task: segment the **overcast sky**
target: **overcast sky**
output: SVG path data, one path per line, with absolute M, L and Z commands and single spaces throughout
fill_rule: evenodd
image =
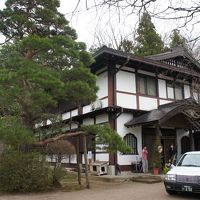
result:
M 79 6 L 76 10 L 76 12 L 72 12 L 75 10 L 78 0 L 60 0 L 61 4 L 59 11 L 63 13 L 70 22 L 71 26 L 76 29 L 78 36 L 78 40 L 86 43 L 89 47 L 95 42 L 97 38 L 95 35 L 101 34 L 106 37 L 110 32 L 111 27 L 117 36 L 122 35 L 131 37 L 131 32 L 133 32 L 137 27 L 138 18 L 139 16 L 135 14 L 129 15 L 130 10 L 126 9 L 125 11 L 120 13 L 120 19 L 116 11 L 109 11 L 105 8 L 91 9 L 87 10 L 86 7 L 85 0 L 81 0 Z M 156 19 L 152 19 L 157 31 L 163 38 L 167 38 L 170 34 L 173 29 L 175 29 L 180 22 L 176 21 L 165 21 Z M 152 6 L 152 10 L 157 11 L 161 10 L 165 6 L 167 6 L 166 2 L 169 2 L 166 0 L 163 5 L 163 0 L 157 0 L 156 5 Z M 181 29 L 181 33 L 187 37 L 191 37 L 191 32 L 187 28 Z M 173 2 L 177 1 L 178 3 L 183 1 L 185 5 L 192 0 L 173 0 Z M 4 8 L 3 7 L 5 0 L 0 0 L 0 8 Z M 193 30 L 192 34 L 196 34 L 196 30 Z M 89 0 L 89 2 L 94 2 L 94 0 Z M 91 6 L 91 4 L 87 6 Z
M 70 25 L 75 28 L 78 34 L 79 40 L 85 42 L 90 46 L 95 42 L 97 42 L 97 36 L 102 34 L 105 39 L 110 40 L 104 35 L 112 35 L 111 30 L 112 28 L 116 36 L 123 35 L 132 39 L 131 33 L 137 28 L 139 16 L 136 14 L 130 14 L 132 10 L 126 9 L 120 12 L 120 18 L 115 9 L 110 11 L 106 8 L 91 9 L 87 10 L 85 5 L 86 0 L 81 0 L 79 6 L 76 10 L 76 12 L 72 12 L 75 10 L 78 0 L 61 0 L 61 6 L 60 11 L 65 14 L 66 14 L 66 18 L 70 21 Z M 184 20 L 163 20 L 156 18 L 152 18 L 152 21 L 154 24 L 158 33 L 162 36 L 162 38 L 165 42 L 169 42 L 169 37 L 173 29 L 184 24 Z M 186 6 L 186 7 L 191 5 L 191 0 L 156 0 L 154 4 L 152 4 L 151 9 L 154 13 L 159 12 L 163 10 L 169 6 Z M 199 34 L 199 28 L 198 24 L 194 27 L 190 26 L 186 26 L 179 29 L 181 34 L 189 39 Z M 167 16 L 179 16 L 179 13 L 171 13 L 169 12 Z M 88 7 L 92 7 L 93 0 L 88 0 Z M 192 0 L 193 5 L 197 5 L 200 0 Z M 196 16 L 196 20 L 200 20 L 200 16 Z

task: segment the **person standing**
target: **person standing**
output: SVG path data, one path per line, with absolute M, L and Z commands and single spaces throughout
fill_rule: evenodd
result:
M 145 145 L 142 150 L 142 168 L 144 173 L 148 173 L 148 153 L 147 148 Z
M 169 148 L 168 155 L 169 159 L 169 163 L 172 163 L 174 158 L 174 156 L 176 153 L 176 152 L 175 148 L 173 144 L 171 144 Z

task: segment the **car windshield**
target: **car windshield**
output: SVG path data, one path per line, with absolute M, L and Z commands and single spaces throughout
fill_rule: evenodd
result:
M 200 167 L 200 154 L 185 154 L 184 156 L 183 154 L 183 158 L 182 156 L 180 160 L 177 165 L 178 166 L 186 166 L 191 167 L 189 166 L 194 167 Z

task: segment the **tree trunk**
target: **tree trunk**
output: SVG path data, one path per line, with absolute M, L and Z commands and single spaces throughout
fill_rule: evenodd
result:
M 86 187 L 89 189 L 90 188 L 88 174 L 88 168 L 87 153 L 87 142 L 86 137 L 87 136 L 83 135 L 83 139 L 84 151 L 84 155 L 85 165 L 85 169 L 86 183 Z

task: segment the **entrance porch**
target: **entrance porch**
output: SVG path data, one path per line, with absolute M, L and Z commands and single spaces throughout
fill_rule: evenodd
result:
M 177 154 L 178 158 L 179 156 L 187 151 L 200 150 L 200 105 L 194 100 L 190 98 L 190 99 L 181 100 L 159 106 L 158 109 L 153 110 L 138 117 L 132 118 L 134 119 L 130 121 L 125 124 L 126 127 L 142 126 L 142 144 L 147 146 L 149 153 L 149 160 L 151 160 L 153 156 L 153 146 L 158 135 L 160 139 L 163 149 L 163 163 L 168 162 L 169 157 L 168 153 L 170 145 L 173 144 L 177 150 Z

